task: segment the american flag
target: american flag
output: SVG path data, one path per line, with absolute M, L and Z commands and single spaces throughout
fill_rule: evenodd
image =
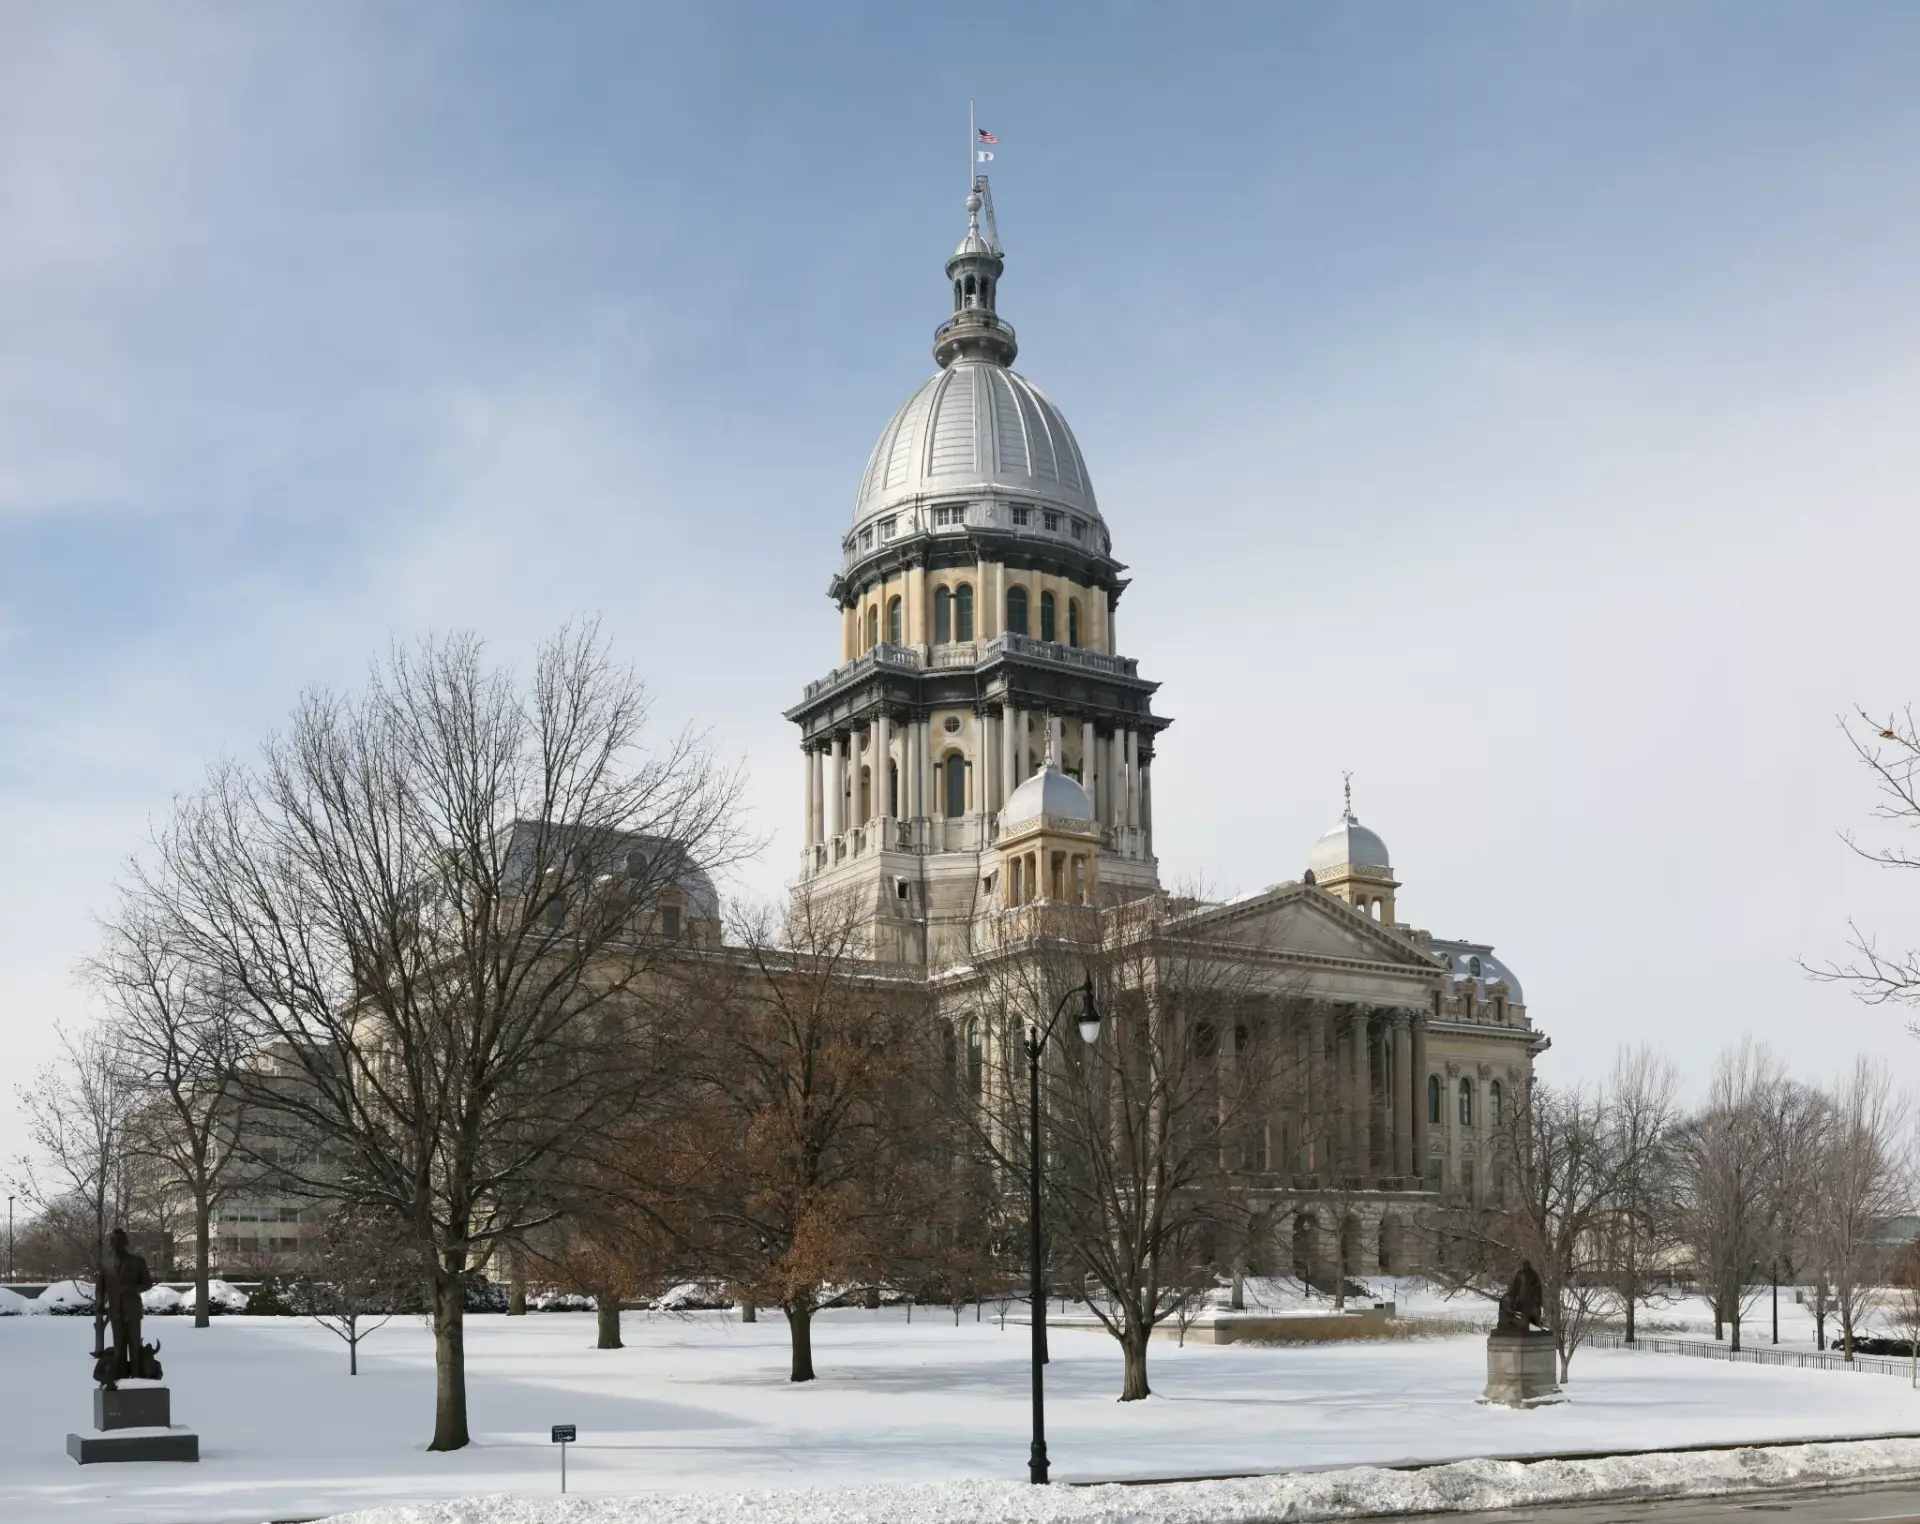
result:
M 997 144 L 1001 141 L 994 135 L 985 129 L 977 129 L 978 141 L 984 144 Z

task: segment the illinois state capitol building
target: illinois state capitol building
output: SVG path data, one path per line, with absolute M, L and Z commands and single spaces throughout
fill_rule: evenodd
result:
M 1117 608 L 1128 585 L 1081 451 L 1058 405 L 1012 367 L 1019 345 L 997 308 L 1004 263 L 983 178 L 968 197 L 969 229 L 945 264 L 953 309 L 933 333 L 934 370 L 887 421 L 867 464 L 829 593 L 839 614 L 839 659 L 787 713 L 802 733 L 805 843 L 798 892 L 854 904 L 869 957 L 934 981 L 963 1010 L 979 956 L 1027 906 L 1073 904 L 1105 914 L 1162 891 L 1155 850 L 1152 759 L 1170 720 L 1154 710 L 1157 686 L 1121 646 Z M 1301 876 L 1245 900 L 1182 910 L 1181 934 L 1253 963 L 1277 996 L 1286 993 L 1320 1089 L 1270 1125 L 1247 1188 L 1296 1202 L 1340 1178 L 1340 1221 L 1308 1206 L 1294 1216 L 1293 1261 L 1338 1254 L 1349 1270 L 1398 1269 L 1397 1229 L 1446 1196 L 1484 1203 L 1493 1194 L 1489 1132 L 1526 1084 L 1544 1040 L 1531 1023 L 1520 984 L 1486 943 L 1440 940 L 1401 921 L 1397 880 L 1384 840 L 1354 817 L 1350 795 L 1333 827 L 1309 847 Z

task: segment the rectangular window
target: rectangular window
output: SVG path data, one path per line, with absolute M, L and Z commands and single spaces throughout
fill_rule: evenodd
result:
M 1048 510 L 1043 513 L 1044 529 L 1053 532 L 1058 532 L 1061 527 L 1062 515 L 1055 511 Z
M 895 537 L 897 520 L 893 517 L 889 517 L 880 521 L 880 537 L 883 541 L 890 540 Z
M 860 534 L 860 545 L 862 550 L 871 549 L 874 542 L 874 534 L 871 526 L 862 530 Z
M 664 906 L 660 914 L 661 931 L 664 938 L 670 941 L 678 941 L 681 931 L 681 920 L 679 907 Z
M 965 518 L 965 504 L 935 506 L 933 513 L 933 521 L 936 527 L 963 525 Z
M 1075 517 L 1071 522 L 1071 534 L 1076 539 L 1084 539 L 1087 525 L 1085 521 Z
M 1011 508 L 1012 523 L 1016 526 L 1023 527 L 1030 524 L 1031 516 L 1031 511 L 1030 507 L 1016 505 Z

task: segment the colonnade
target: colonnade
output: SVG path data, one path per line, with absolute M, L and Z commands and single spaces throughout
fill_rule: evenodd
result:
M 910 820 L 928 816 L 996 815 L 1015 787 L 1041 765 L 1050 745 L 1057 762 L 1066 756 L 1067 725 L 1076 725 L 1080 780 L 1094 806 L 1096 820 L 1121 843 L 1138 847 L 1136 855 L 1151 856 L 1151 768 L 1137 729 L 1121 726 L 1103 733 L 1091 716 L 1070 721 L 1061 714 L 1004 703 L 976 712 L 970 736 L 936 736 L 929 718 L 896 719 L 885 711 L 804 748 L 806 844 L 811 847 L 885 816 Z M 938 775 L 948 755 L 962 756 L 965 798 L 955 807 Z
M 1303 1038 L 1306 1064 L 1292 1120 L 1295 1158 L 1274 1161 L 1278 1170 L 1325 1176 L 1410 1178 L 1424 1174 L 1429 1148 L 1427 1081 L 1429 1069 L 1427 1016 L 1422 1010 L 1316 1005 L 1308 1011 Z

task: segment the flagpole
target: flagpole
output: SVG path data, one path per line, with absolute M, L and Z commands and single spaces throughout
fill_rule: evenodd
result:
M 970 97 L 969 104 L 969 159 L 968 182 L 969 193 L 973 191 L 975 180 L 975 159 L 977 131 L 975 117 L 975 101 Z

